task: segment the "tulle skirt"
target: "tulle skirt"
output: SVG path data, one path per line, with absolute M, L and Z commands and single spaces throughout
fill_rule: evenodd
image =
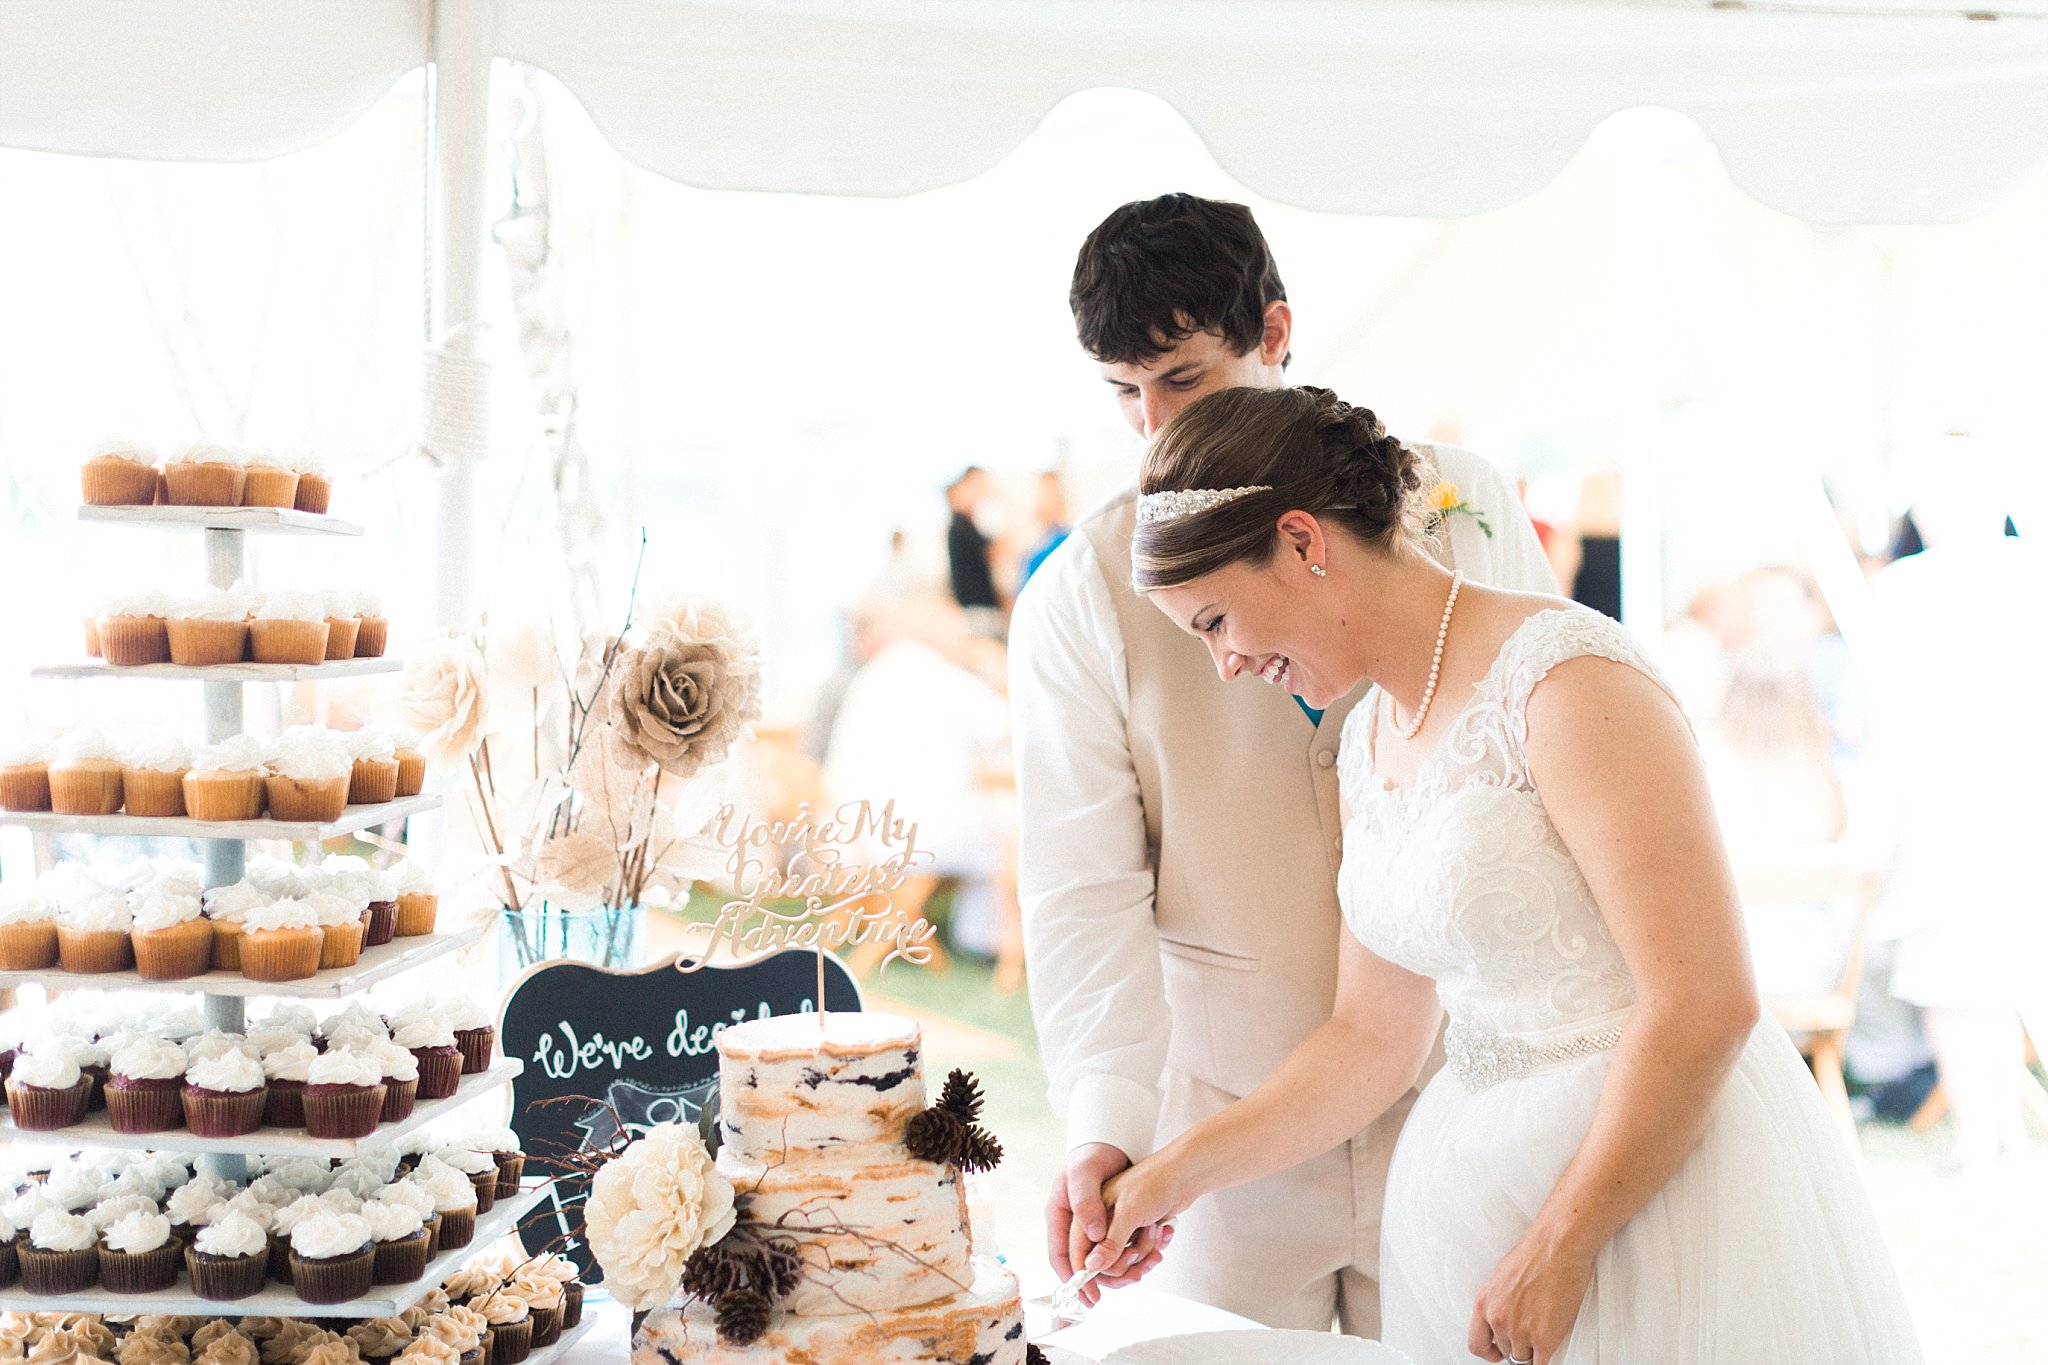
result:
M 1721 1094 L 1699 1148 L 1599 1254 L 1588 1295 L 1557 1365 L 1906 1365 L 1923 1357 L 1855 1163 L 1789 1038 L 1767 1017 L 1748 1041 Z M 1613 1056 L 1603 1052 L 1472 1094 L 1449 1069 L 1438 1074 L 1421 1095 L 1401 1134 L 1389 1176 L 1382 1249 L 1384 1339 L 1423 1365 L 1465 1365 L 1468 1326 L 1480 1286 L 1528 1227 L 1589 1129 Z

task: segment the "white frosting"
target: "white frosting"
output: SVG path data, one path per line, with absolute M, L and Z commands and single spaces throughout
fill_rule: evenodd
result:
M 317 594 L 299 592 L 269 592 L 259 596 L 254 611 L 254 618 L 258 620 L 283 620 L 324 622 L 326 618 L 325 604 Z
M 166 1184 L 151 1171 L 137 1164 L 123 1172 L 102 1188 L 102 1199 L 117 1200 L 128 1197 L 139 1197 L 147 1199 L 153 1209 L 167 1193 Z
M 466 996 L 452 998 L 442 1006 L 442 1014 L 453 1030 L 462 1031 L 492 1027 L 491 1017 L 474 998 Z
M 177 1044 L 161 1038 L 141 1037 L 114 1052 L 109 1063 L 113 1075 L 133 1079 L 148 1079 L 165 1080 L 179 1077 L 185 1073 L 187 1061 L 184 1049 Z
M 176 614 L 176 599 L 163 590 L 143 588 L 130 590 L 111 595 L 102 601 L 98 615 L 101 620 L 120 618 L 165 618 Z
M 305 1259 L 324 1259 L 345 1256 L 357 1252 L 371 1240 L 371 1226 L 361 1215 L 340 1213 L 324 1209 L 295 1223 L 289 1234 L 293 1253 Z
M 233 1213 L 250 1218 L 268 1230 L 275 1210 L 251 1190 L 245 1189 L 217 1206 L 212 1221 L 218 1221 Z
M 372 618 L 383 618 L 385 614 L 381 597 L 373 591 L 366 589 L 357 589 L 352 594 L 353 606 L 358 616 Z
M 121 1219 L 137 1212 L 154 1215 L 160 1212 L 154 1200 L 138 1194 L 122 1194 L 103 1198 L 83 1215 L 98 1229 L 104 1230 Z
M 293 1188 L 306 1192 L 317 1192 L 326 1189 L 331 1180 L 331 1169 L 327 1161 L 304 1157 L 284 1157 L 275 1159 L 268 1166 L 269 1173 Z
M 434 894 L 437 884 L 433 871 L 423 863 L 407 858 L 386 871 L 388 882 L 394 896 L 410 894 Z
M 501 1153 L 517 1152 L 521 1150 L 521 1140 L 518 1134 L 508 1126 L 481 1130 L 467 1135 L 462 1141 L 467 1145 L 482 1151 Z
M 87 1218 L 52 1209 L 36 1214 L 30 1229 L 30 1241 L 38 1248 L 50 1251 L 79 1251 L 92 1248 L 96 1241 L 96 1231 Z
M 69 1211 L 83 1210 L 91 1205 L 100 1197 L 101 1189 L 107 1178 L 103 1170 L 82 1161 L 76 1161 L 63 1169 L 53 1169 L 45 1187 L 59 1208 Z
M 331 1196 L 345 1194 L 354 1200 L 349 1211 L 359 1211 L 361 1203 L 379 1194 L 388 1177 L 360 1163 L 351 1161 L 337 1168 L 332 1186 L 327 1193 Z
M 56 917 L 55 910 L 41 893 L 29 887 L 10 888 L 0 887 L 0 924 L 23 924 L 48 922 Z
M 350 1164 L 375 1173 L 380 1181 L 388 1182 L 395 1174 L 400 1157 L 396 1142 L 387 1141 L 366 1141 L 359 1145 L 356 1156 Z
M 405 1204 L 388 1202 L 380 1199 L 367 1202 L 363 1205 L 359 1215 L 368 1225 L 372 1238 L 379 1242 L 394 1242 L 409 1238 L 420 1232 L 424 1225 L 424 1218 L 420 1210 Z
M 241 1093 L 258 1089 L 264 1085 L 264 1069 L 256 1059 L 241 1051 L 232 1051 L 219 1057 L 202 1059 L 190 1062 L 186 1074 L 187 1087 L 216 1091 Z
M 195 1225 L 208 1223 L 213 1208 L 222 1202 L 232 1189 L 228 1184 L 209 1175 L 200 1175 L 172 1190 L 165 1202 L 164 1210 L 175 1223 Z
M 155 861 L 152 876 L 143 883 L 144 889 L 151 888 L 199 897 L 205 885 L 205 873 L 200 864 L 191 861 L 167 858 Z
M 104 1243 L 110 1250 L 132 1254 L 153 1251 L 164 1246 L 171 1239 L 171 1223 L 169 1218 L 159 1213 L 138 1211 L 127 1214 L 106 1227 L 103 1234 Z
M 229 1211 L 218 1220 L 200 1228 L 194 1240 L 195 1250 L 207 1255 L 233 1257 L 249 1257 L 267 1252 L 268 1235 L 261 1225 L 245 1213 Z
M 154 772 L 182 772 L 191 766 L 191 750 L 179 737 L 167 734 L 154 734 L 129 740 L 122 748 L 122 761 L 130 768 Z
M 257 588 L 243 580 L 237 580 L 232 586 L 225 588 L 211 588 L 178 598 L 173 614 L 177 618 L 233 623 L 246 622 L 254 608 L 258 597 Z
M 402 726 L 390 727 L 395 749 L 400 752 L 419 752 L 423 739 L 419 732 Z
M 316 1057 L 309 1067 L 307 1079 L 311 1085 L 336 1085 L 373 1086 L 381 1083 L 384 1073 L 376 1060 L 361 1053 L 344 1050 L 331 1050 Z
M 0 747 L 0 767 L 22 766 L 48 763 L 56 756 L 58 749 L 56 743 L 47 737 L 35 736 L 21 736 Z
M 271 1079 L 304 1082 L 308 1079 L 310 1067 L 319 1054 L 309 1042 L 299 1041 L 263 1055 L 262 1063 L 266 1076 Z
M 240 1035 L 216 1030 L 211 1030 L 188 1041 L 185 1050 L 188 1061 L 214 1059 L 230 1053 L 246 1050 L 246 1039 Z
M 248 453 L 247 462 L 251 470 L 260 468 L 284 472 L 294 472 L 289 454 L 266 448 L 260 448 Z
M 361 1051 L 378 1065 L 383 1079 L 401 1084 L 416 1080 L 419 1075 L 418 1060 L 411 1051 L 387 1039 L 371 1040 Z
M 317 594 L 324 604 L 326 617 L 332 620 L 350 620 L 356 617 L 352 592 L 346 589 L 331 588 L 319 590 Z
M 302 475 L 310 475 L 325 477 L 326 467 L 324 458 L 315 452 L 299 450 L 284 453 L 290 463 L 290 467 Z
M 277 1208 L 273 1213 L 271 1226 L 276 1232 L 287 1233 L 300 1221 L 326 1208 L 318 1194 L 306 1193 Z
M 377 1201 L 389 1204 L 402 1204 L 418 1212 L 423 1220 L 436 1212 L 434 1195 L 424 1185 L 409 1180 L 388 1184 L 378 1193 Z
M 17 1058 L 11 1071 L 10 1079 L 20 1084 L 45 1089 L 69 1089 L 77 1084 L 82 1074 L 78 1065 L 69 1054 L 53 1051 L 44 1051 Z
M 193 771 L 251 773 L 262 771 L 269 760 L 270 748 L 268 742 L 257 736 L 242 734 L 203 748 L 195 755 Z
M 318 1197 L 322 1208 L 332 1212 L 353 1213 L 358 1212 L 364 1200 L 355 1190 L 337 1184 Z
M 471 1148 L 459 1146 L 449 1146 L 439 1149 L 435 1154 L 437 1158 L 455 1170 L 461 1171 L 466 1175 L 476 1175 L 496 1171 L 496 1163 L 493 1157 L 487 1153 Z
M 318 923 L 313 906 L 303 900 L 293 897 L 286 897 L 250 910 L 244 915 L 242 920 L 245 931 L 252 933 L 279 930 L 316 928 Z
M 119 892 L 108 891 L 78 900 L 65 906 L 62 917 L 64 922 L 76 930 L 87 932 L 117 931 L 126 933 L 131 928 L 132 916 L 126 896 Z
M 302 898 L 313 910 L 317 923 L 323 927 L 337 927 L 361 922 L 364 904 L 343 896 L 327 892 L 314 892 Z
M 244 882 L 272 896 L 295 894 L 302 888 L 304 870 L 288 861 L 264 855 L 251 858 L 245 864 Z
M 147 443 L 118 434 L 110 434 L 91 447 L 88 458 L 113 456 L 144 464 L 154 464 L 156 459 L 154 448 Z
M 197 896 L 189 897 L 160 893 L 148 893 L 140 898 L 133 910 L 133 930 L 145 932 L 167 929 L 201 917 L 201 902 Z
M 281 775 L 302 780 L 322 780 L 348 776 L 353 766 L 353 760 L 344 744 L 326 731 L 296 729 L 280 737 L 273 752 L 270 768 Z
M 395 758 L 395 746 L 388 731 L 372 727 L 342 733 L 342 737 L 353 758 L 387 761 Z
M 408 1048 L 454 1047 L 453 1030 L 445 1019 L 434 1016 L 424 1016 L 405 1020 L 394 1027 L 392 1036 L 395 1043 Z
M 0 1210 L 0 1214 L 18 1230 L 31 1225 L 35 1217 L 47 1210 L 64 1211 L 48 1193 L 46 1187 L 36 1184 L 8 1201 Z
M 262 1022 L 264 1028 L 288 1029 L 310 1038 L 317 1028 L 317 1019 L 311 1009 L 297 1002 L 281 1002 L 273 1006 Z
M 105 733 L 96 729 L 87 728 L 66 732 L 59 741 L 57 765 L 86 760 L 118 761 L 117 747 Z
M 244 1046 L 260 1058 L 266 1058 L 272 1054 L 307 1042 L 306 1036 L 293 1029 L 281 1028 L 265 1023 L 253 1029 L 245 1036 Z
M 435 1210 L 445 1212 L 475 1208 L 476 1202 L 476 1189 L 466 1175 L 454 1169 L 436 1157 L 424 1157 L 409 1179 L 423 1187 L 434 1198 Z
M 323 1034 L 330 1038 L 351 1030 L 367 1031 L 381 1036 L 385 1031 L 383 1019 L 375 1008 L 361 999 L 351 1001 L 341 1009 L 329 1016 L 322 1027 Z
M 224 445 L 202 438 L 186 443 L 164 461 L 165 465 L 180 464 L 203 464 L 212 463 L 242 465 L 245 461 L 240 453 Z
M 249 911 L 272 900 L 273 896 L 245 880 L 230 886 L 214 888 L 206 892 L 204 902 L 207 914 L 212 918 L 240 922 Z

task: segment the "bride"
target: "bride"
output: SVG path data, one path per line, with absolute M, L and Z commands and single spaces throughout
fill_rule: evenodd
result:
M 1110 1266 L 1134 1236 L 1212 1191 L 1289 1167 L 1339 1145 L 1418 1082 L 1446 1014 L 1445 1060 L 1407 1119 L 1388 1180 L 1382 1250 L 1384 1339 L 1425 1365 L 1470 1360 L 1569 1365 L 1919 1361 L 1918 1345 L 1856 1169 L 1786 1034 L 1758 1009 L 1735 893 L 1690 732 L 1668 689 L 1619 625 L 1560 599 L 1482 588 L 1444 570 L 1421 549 L 1422 470 L 1373 415 L 1316 388 L 1221 391 L 1189 407 L 1156 438 L 1145 460 L 1133 553 L 1135 587 L 1208 648 L 1225 682 L 1250 674 L 1323 708 L 1369 678 L 1376 686 L 1345 723 L 1339 763 L 1346 809 L 1339 890 L 1346 921 L 1334 1015 L 1252 1094 L 1174 1141 L 1114 1182 L 1112 1224 L 1087 1264 Z

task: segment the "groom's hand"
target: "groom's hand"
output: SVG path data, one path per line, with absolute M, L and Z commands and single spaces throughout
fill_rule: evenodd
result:
M 1132 1165 L 1126 1153 L 1108 1144 L 1089 1144 L 1073 1150 L 1055 1179 L 1046 1210 L 1048 1257 L 1060 1280 L 1067 1280 L 1109 1230 L 1110 1217 L 1101 1192 L 1109 1180 Z M 1103 1273 L 1080 1291 L 1084 1301 L 1092 1307 L 1099 1299 L 1101 1290 L 1134 1283 L 1159 1263 L 1160 1253 L 1171 1238 L 1171 1230 L 1145 1229 Z

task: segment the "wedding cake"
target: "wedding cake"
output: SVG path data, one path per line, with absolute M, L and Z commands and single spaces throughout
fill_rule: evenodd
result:
M 971 1080 L 954 1072 L 938 1105 L 928 1107 L 917 1024 L 882 1014 L 783 1015 L 730 1027 L 720 1032 L 720 1147 L 715 1164 L 734 1189 L 735 1225 L 711 1253 L 693 1260 L 681 1304 L 650 1314 L 634 1339 L 634 1365 L 811 1365 L 1024 1365 L 1027 1349 L 1016 1281 L 992 1259 L 972 1257 L 961 1163 L 991 1165 L 1001 1150 L 972 1123 L 980 1105 Z M 764 1278 L 774 1284 L 768 1298 L 753 1294 Z

